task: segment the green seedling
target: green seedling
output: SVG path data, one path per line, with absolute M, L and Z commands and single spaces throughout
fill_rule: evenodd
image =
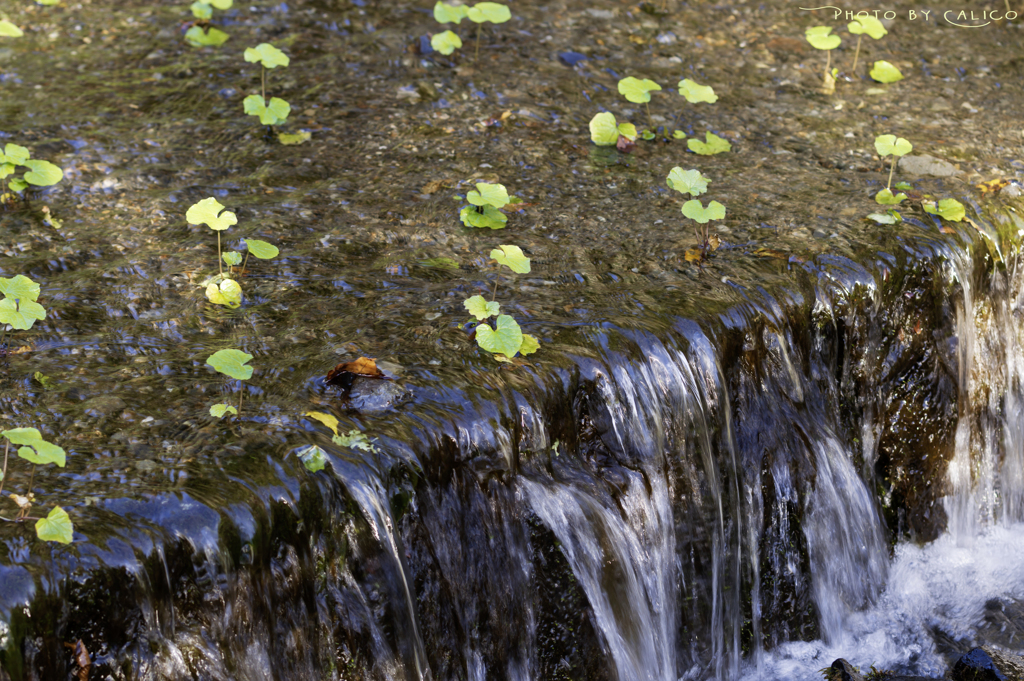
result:
M 207 363 L 217 371 L 230 377 L 242 381 L 248 380 L 253 375 L 253 368 L 247 364 L 254 356 L 236 349 L 225 349 L 216 352 L 207 359 Z M 238 408 L 225 404 L 215 404 L 210 409 L 210 414 L 218 419 L 229 413 L 237 415 L 241 412 L 244 387 L 240 392 Z
M 892 208 L 883 213 L 872 213 L 867 216 L 867 219 L 870 219 L 879 224 L 892 225 L 902 222 L 902 217 L 900 213 Z
M 466 10 L 466 17 L 471 21 L 477 24 L 476 46 L 475 51 L 474 61 L 478 61 L 480 38 L 483 23 L 489 22 L 495 24 L 505 23 L 511 19 L 511 13 L 509 8 L 505 5 L 492 2 L 479 2 Z
M 333 433 L 332 442 L 338 446 L 347 447 L 369 452 L 376 452 L 378 450 L 364 433 L 356 429 L 350 430 L 345 434 L 339 434 L 338 429 L 339 422 L 337 418 L 330 414 L 312 411 L 314 412 L 306 412 L 305 415 L 329 427 Z
M 650 93 L 654 91 L 658 91 L 662 90 L 661 86 L 649 79 L 638 79 L 634 77 L 627 77 L 619 80 L 618 85 L 618 91 L 630 102 L 639 104 L 643 102 L 648 116 L 650 129 L 653 133 L 655 126 L 649 108 L 649 104 L 651 97 Z
M 479 294 L 464 301 L 464 306 L 472 316 L 483 323 L 476 326 L 475 333 L 479 347 L 493 354 L 511 358 L 517 354 L 528 355 L 539 350 L 539 341 L 532 335 L 524 334 L 515 319 L 509 315 L 500 314 L 500 305 L 495 301 L 498 284 L 497 278 L 491 301 L 487 301 Z M 524 274 L 530 272 L 530 259 L 525 256 L 519 247 L 511 245 L 502 245 L 490 252 L 490 258 L 500 265 L 505 266 L 516 273 Z M 494 326 L 488 321 L 491 317 L 495 317 Z
M 955 199 L 947 198 L 937 201 L 926 201 L 922 202 L 922 207 L 927 213 L 935 215 L 952 222 L 961 222 L 966 216 L 965 208 L 963 204 Z
M 22 37 L 24 32 L 8 20 L 0 20 L 0 37 Z
M 290 59 L 280 50 L 268 43 L 263 43 L 254 48 L 247 48 L 244 53 L 244 59 L 248 62 L 253 63 L 257 62 L 261 64 L 261 92 L 259 96 L 254 94 L 246 97 L 243 101 L 244 110 L 246 114 L 259 117 L 261 124 L 268 126 L 278 125 L 285 122 L 291 110 L 290 103 L 280 98 L 274 97 L 267 101 L 266 94 L 266 71 L 280 66 L 285 67 L 289 65 Z
M 709 221 L 724 219 L 726 212 L 724 205 L 712 199 L 706 207 L 696 198 L 685 201 L 681 209 L 683 215 L 703 226 L 695 228 L 695 234 L 698 240 L 698 247 L 685 251 L 685 259 L 700 264 L 707 260 L 710 253 L 718 248 L 720 242 L 717 236 L 710 234 Z M 698 196 L 706 191 L 709 180 L 695 170 L 683 172 L 678 166 L 671 171 L 666 181 L 669 186 L 684 194 Z
M 456 49 L 460 49 L 463 45 L 459 36 L 451 30 L 447 30 L 441 33 L 431 36 L 431 45 L 434 50 L 446 56 L 450 56 Z
M 706 132 L 706 143 L 694 138 L 687 140 L 687 145 L 690 150 L 699 155 L 713 155 L 730 151 L 732 146 L 729 141 L 710 132 Z
M 861 43 L 864 33 L 876 40 L 880 39 L 887 34 L 887 31 L 878 19 L 865 13 L 865 16 L 857 18 L 848 24 L 848 30 L 850 33 L 858 36 L 855 52 L 855 56 L 851 72 L 856 71 Z
M 616 146 L 621 135 L 631 142 L 635 141 L 637 137 L 636 127 L 630 123 L 617 124 L 614 115 L 609 112 L 603 112 L 595 115 L 589 123 L 589 127 L 592 141 L 599 146 Z
M 874 144 L 877 152 L 883 158 L 890 155 L 893 157 L 886 189 L 887 195 L 879 193 L 883 200 L 878 200 L 878 196 L 875 197 L 879 204 L 888 205 L 894 203 L 898 203 L 907 197 L 905 194 L 900 194 L 903 198 L 896 201 L 889 200 L 893 198 L 891 190 L 893 173 L 898 158 L 903 156 L 910 152 L 913 148 L 912 144 L 904 138 L 898 138 L 894 135 L 889 134 L 876 137 Z
M 831 67 L 831 50 L 837 48 L 841 43 L 841 38 L 837 35 L 831 34 L 832 28 L 828 26 L 817 26 L 806 29 L 805 36 L 808 42 L 816 49 L 827 51 L 827 59 L 823 87 L 827 94 L 831 94 L 834 90 L 835 84 L 835 74 Z
M 217 233 L 219 275 L 208 281 L 206 287 L 206 296 L 213 303 L 235 308 L 241 306 L 242 292 L 240 285 L 234 280 L 224 275 L 222 262 L 234 260 L 229 256 L 226 260 L 222 252 L 220 232 L 237 223 L 237 216 L 232 212 L 224 210 L 224 206 L 212 197 L 200 201 L 189 208 L 186 214 L 187 222 L 194 225 L 205 224 Z
M 66 465 L 66 452 L 60 447 L 44 440 L 40 432 L 34 428 L 16 428 L 0 432 L 6 440 L 5 444 L 3 469 L 0 473 L 0 494 L 8 478 L 9 449 L 12 444 L 18 446 L 17 455 L 33 465 L 26 495 L 9 494 L 9 498 L 19 506 L 18 515 L 13 519 L 0 516 L 1 520 L 10 521 L 37 520 L 35 526 L 37 537 L 41 540 L 69 544 L 73 537 L 73 527 L 68 515 L 60 506 L 55 506 L 46 517 L 33 517 L 29 515 L 34 500 L 33 487 L 36 465 L 54 464 L 62 468 Z
M 185 41 L 192 47 L 218 47 L 228 40 L 229 35 L 222 31 L 214 27 L 202 27 L 198 25 L 194 25 L 189 28 L 184 37 Z
M 40 288 L 37 283 L 22 275 L 18 275 L 9 279 L 0 277 L 0 292 L 4 297 L 0 301 L 0 324 L 9 325 L 16 330 L 29 330 L 37 320 L 46 319 L 46 309 L 36 302 L 40 293 Z M 1 343 L 4 336 L 0 336 Z
M 702 175 L 698 170 L 694 169 L 683 171 L 681 167 L 674 167 L 670 172 L 666 179 L 666 183 L 668 187 L 681 193 L 696 197 L 706 192 L 708 183 L 710 179 Z
M 503 185 L 481 182 L 476 184 L 476 190 L 468 192 L 466 197 L 471 205 L 463 207 L 460 213 L 460 218 L 465 226 L 478 228 L 503 229 L 507 222 L 507 216 L 500 210 L 508 205 L 521 203 L 520 199 L 510 196 Z
M 7 181 L 7 189 L 15 194 L 21 194 L 30 186 L 50 186 L 55 184 L 63 178 L 63 172 L 61 168 L 47 161 L 31 159 L 30 153 L 27 148 L 8 142 L 0 156 L 0 181 L 13 176 L 21 166 L 28 169 L 21 178 L 14 177 Z M 8 192 L 3 198 L 12 199 L 12 195 Z
M 872 79 L 885 84 L 896 82 L 903 79 L 903 76 L 897 67 L 886 61 L 876 61 L 869 73 Z
M 247 261 L 250 254 L 259 259 L 267 260 L 275 258 L 280 252 L 277 247 L 265 241 L 245 238 L 244 240 L 247 248 L 244 262 L 240 253 L 236 251 L 231 251 L 223 253 L 221 257 L 224 263 L 230 267 L 241 266 L 240 270 L 243 274 L 246 270 Z
M 678 91 L 690 104 L 705 103 L 713 104 L 718 101 L 718 97 L 712 87 L 701 85 L 689 79 L 685 79 L 678 82 Z M 673 139 L 681 139 L 685 138 L 685 134 L 681 130 L 677 130 L 673 132 Z

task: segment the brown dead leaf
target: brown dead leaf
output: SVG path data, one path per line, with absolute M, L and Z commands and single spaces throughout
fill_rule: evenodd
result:
M 328 372 L 325 378 L 325 383 L 341 387 L 346 390 L 351 387 L 352 383 L 357 376 L 372 378 L 385 378 L 384 374 L 377 368 L 375 359 L 371 358 L 361 357 L 353 361 L 341 363 Z
M 698 249 L 687 249 L 684 255 L 686 262 L 695 262 L 700 263 L 703 258 L 702 250 Z
M 713 234 L 708 237 L 708 243 L 712 251 L 714 251 L 718 249 L 721 243 L 720 238 L 716 235 Z
M 1000 178 L 980 183 L 975 187 L 984 195 L 997 193 L 1010 184 L 1010 180 L 1004 178 Z
M 74 650 L 74 662 L 77 667 L 76 676 L 79 681 L 88 681 L 90 667 L 92 663 L 91 658 L 82 640 L 80 638 L 74 645 L 65 642 L 64 647 Z

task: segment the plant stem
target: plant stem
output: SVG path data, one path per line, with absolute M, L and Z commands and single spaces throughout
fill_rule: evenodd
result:
M 222 266 L 223 260 L 221 254 L 221 243 L 220 232 L 218 229 L 217 233 L 218 243 L 218 259 L 219 271 L 222 278 L 223 276 L 223 264 Z
M 265 84 L 265 79 L 266 67 L 261 65 L 261 94 L 263 99 L 264 105 L 266 105 Z
M 496 293 L 500 276 L 500 274 L 496 279 L 494 289 L 492 295 L 492 303 L 496 298 Z
M 2 493 L 3 486 L 6 480 L 7 475 L 7 471 L 8 457 L 10 445 L 10 441 L 8 440 L 5 445 L 4 458 L 4 462 L 3 466 L 2 477 L 0 477 L 0 493 Z
M 243 383 L 240 390 L 240 395 L 238 409 L 238 415 L 240 418 L 241 414 L 242 406 L 242 401 L 244 394 L 244 383 Z
M 827 50 L 827 62 L 825 72 L 827 81 L 827 77 L 830 73 L 831 69 L 830 65 L 831 61 L 831 50 Z
M 855 73 L 858 61 L 860 44 L 861 46 L 862 35 L 858 35 L 858 39 L 855 52 L 855 57 L 851 71 Z
M 654 123 L 649 108 L 649 102 L 645 102 L 645 106 L 649 121 L 649 125 L 652 133 L 656 131 Z
M 482 29 L 482 23 L 478 23 L 478 28 L 476 38 L 476 43 L 475 52 L 474 63 L 478 63 L 480 38 Z
M 891 183 L 894 170 L 896 163 L 897 157 L 895 154 L 893 157 L 893 161 L 891 165 L 889 177 L 887 187 L 891 192 Z
M 30 482 L 28 488 L 28 495 L 32 495 L 32 489 L 34 482 L 34 475 L 36 471 L 37 466 L 33 464 L 32 472 L 30 478 Z
M 242 269 L 241 267 L 240 275 L 244 276 L 245 272 L 245 269 L 249 255 L 249 251 L 247 250 L 246 256 L 243 262 Z

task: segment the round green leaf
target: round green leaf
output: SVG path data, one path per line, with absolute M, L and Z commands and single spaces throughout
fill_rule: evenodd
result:
M 866 34 L 876 40 L 881 38 L 888 33 L 882 23 L 874 16 L 867 15 L 862 17 L 858 17 L 853 21 L 849 23 L 847 28 L 850 33 L 855 35 Z
M 434 50 L 444 55 L 451 55 L 457 49 L 461 48 L 463 44 L 459 36 L 452 31 L 448 30 L 438 34 L 434 34 L 431 38 L 431 45 Z
M 830 50 L 839 46 L 841 42 L 841 38 L 837 35 L 830 35 L 832 28 L 827 26 L 818 26 L 809 28 L 805 32 L 805 36 L 808 41 L 814 48 L 822 50 Z
M 477 206 L 490 205 L 500 209 L 509 203 L 510 198 L 504 185 L 499 184 L 481 183 L 476 183 L 477 190 L 468 192 L 467 199 L 470 203 Z
M 603 112 L 595 115 L 590 121 L 589 126 L 592 141 L 599 146 L 612 146 L 617 143 L 620 132 L 616 125 L 616 121 L 614 115 L 609 112 Z
M 36 302 L 40 293 L 40 285 L 24 275 L 16 275 L 15 277 L 8 279 L 0 277 L 0 292 L 7 297 L 25 301 Z
M 210 197 L 193 204 L 186 213 L 187 222 L 194 225 L 205 224 L 215 231 L 222 231 L 237 223 L 237 218 L 233 212 L 223 211 L 225 207 L 214 198 Z
M 875 196 L 876 202 L 881 205 L 897 205 L 907 198 L 906 194 L 901 192 L 896 195 L 893 195 L 892 191 L 887 188 L 878 192 Z
M 903 220 L 902 219 L 898 212 L 890 211 L 886 213 L 873 213 L 865 217 L 881 224 L 893 225 Z
M 871 78 L 881 83 L 892 83 L 903 79 L 904 77 L 897 67 L 886 61 L 876 61 L 869 73 Z
M 706 192 L 709 179 L 703 176 L 698 170 L 694 169 L 684 171 L 679 167 L 674 167 L 671 171 L 666 180 L 667 185 L 671 188 L 682 193 L 688 193 L 692 196 L 696 197 Z
M 685 139 L 686 137 L 686 133 L 681 130 L 675 130 L 671 136 L 675 139 Z
M 30 157 L 30 153 L 28 149 L 19 145 L 11 143 L 9 143 L 5 146 L 4 153 L 5 161 L 17 165 L 25 165 L 25 163 Z
M 290 104 L 283 99 L 275 97 L 271 98 L 268 105 L 261 95 L 254 94 L 246 97 L 243 101 L 243 107 L 246 114 L 259 116 L 262 125 L 277 125 L 285 122 L 290 112 Z
M 682 210 L 683 215 L 696 221 L 701 224 L 705 224 L 711 220 L 719 220 L 725 218 L 725 206 L 716 201 L 711 201 L 705 209 L 699 200 L 693 199 L 688 201 L 683 205 Z
M 221 45 L 228 40 L 229 35 L 219 29 L 212 27 L 205 31 L 199 26 L 192 26 L 186 33 L 184 37 L 185 41 L 192 47 L 202 47 L 209 46 L 216 47 Z
M 58 446 L 41 439 L 30 442 L 18 449 L 18 456 L 32 463 L 41 465 L 53 463 L 62 468 L 66 465 L 66 454 L 64 450 Z
M 530 272 L 530 259 L 526 257 L 518 246 L 510 245 L 501 245 L 498 249 L 493 249 L 490 253 L 490 258 L 497 261 L 499 264 L 507 266 L 514 272 L 524 274 Z
M 19 194 L 25 190 L 29 186 L 27 182 L 20 178 L 16 178 L 11 180 L 8 184 L 8 188 L 12 191 Z
M 16 330 L 26 330 L 32 327 L 36 320 L 45 319 L 46 313 L 45 308 L 33 301 L 26 300 L 22 301 L 8 297 L 0 301 L 0 324 L 9 324 Z
M 518 352 L 523 342 L 523 335 L 517 322 L 510 315 L 499 315 L 496 321 L 496 329 L 492 329 L 487 323 L 476 326 L 476 337 L 479 347 L 491 353 L 499 353 L 511 358 Z
M 255 48 L 247 48 L 244 52 L 244 57 L 245 61 L 253 63 L 258 62 L 262 64 L 264 68 L 270 69 L 280 66 L 288 66 L 290 62 L 289 57 L 285 55 L 282 51 L 268 43 L 262 43 Z
M 883 157 L 890 155 L 902 156 L 910 152 L 913 148 L 912 144 L 907 140 L 903 138 L 898 138 L 894 135 L 889 134 L 876 137 L 875 142 L 875 148 L 879 155 Z
M 14 173 L 16 169 L 16 164 L 4 162 L 0 164 L 0 179 L 3 179 Z
M 476 295 L 469 298 L 464 301 L 464 306 L 470 314 L 480 321 L 499 314 L 500 305 L 495 301 L 488 301 L 480 295 Z
M 634 77 L 627 77 L 622 79 L 618 83 L 618 91 L 629 101 L 635 103 L 645 103 L 651 100 L 650 91 L 661 91 L 662 87 L 650 79 L 638 79 Z
M 463 18 L 467 17 L 467 7 L 460 5 L 456 6 L 446 4 L 438 0 L 434 7 L 433 16 L 438 23 L 444 24 L 453 22 L 459 24 Z
M 24 32 L 8 20 L 0 20 L 0 36 L 13 37 L 21 37 Z
M 51 541 L 66 544 L 71 544 L 73 537 L 73 526 L 67 513 L 60 506 L 55 506 L 45 518 L 38 520 L 35 526 L 38 539 L 45 541 Z
M 700 155 L 711 155 L 731 151 L 731 145 L 729 141 L 710 132 L 706 132 L 706 143 L 694 138 L 687 140 L 687 145 L 690 150 Z
M 710 103 L 716 102 L 718 98 L 712 87 L 700 85 L 689 79 L 684 79 L 678 83 L 679 93 L 685 97 L 688 102 L 693 103 L 705 102 Z
M 634 124 L 630 123 L 622 123 L 617 126 L 618 134 L 626 138 L 631 141 L 635 141 L 637 137 L 637 130 Z
M 466 16 L 475 23 L 491 22 L 496 24 L 506 22 L 511 19 L 511 13 L 509 8 L 505 5 L 492 2 L 480 2 L 467 9 Z
M 230 9 L 233 3 L 233 0 L 209 0 L 212 5 L 218 9 L 223 10 Z
M 225 404 L 214 404 L 209 411 L 210 415 L 216 418 L 221 418 L 229 413 L 236 415 L 239 413 L 235 407 Z
M 218 282 L 212 282 L 207 285 L 206 292 L 206 296 L 212 303 L 227 306 L 231 308 L 236 308 L 241 305 L 242 297 L 242 291 L 240 285 L 235 281 L 225 277 Z
M 232 251 L 222 253 L 222 258 L 225 264 L 232 266 L 236 266 L 241 264 L 242 260 L 241 253 Z
M 949 198 L 940 200 L 937 204 L 934 202 L 923 202 L 922 205 L 925 211 L 931 214 L 935 214 L 949 221 L 956 222 L 962 221 L 966 215 L 964 205 L 955 199 Z
M 519 354 L 524 356 L 536 352 L 540 347 L 539 342 L 535 337 L 529 334 L 523 334 L 523 340 L 519 350 Z
M 277 133 L 278 140 L 281 144 L 286 146 L 303 144 L 305 142 L 311 140 L 311 133 L 307 131 L 301 131 L 295 134 L 281 133 Z
M 303 464 L 309 471 L 314 473 L 323 470 L 325 467 L 327 459 L 326 454 L 323 449 L 315 445 L 311 445 L 304 450 L 300 451 L 298 455 Z
M 488 205 L 484 207 L 484 212 L 480 213 L 471 206 L 464 207 L 460 212 L 460 218 L 465 225 L 470 227 L 481 228 L 500 229 L 505 227 L 507 222 L 507 217 L 497 209 L 492 206 Z
M 28 167 L 31 171 L 25 173 L 24 180 L 30 184 L 37 186 L 50 186 L 60 181 L 63 177 L 63 172 L 61 168 L 47 161 L 41 160 L 26 160 L 23 165 Z
M 271 259 L 277 257 L 280 251 L 277 247 L 267 242 L 259 240 L 246 238 L 244 240 L 250 253 L 255 257 L 261 259 Z
M 201 20 L 209 20 L 212 16 L 212 7 L 209 3 L 198 1 L 192 3 L 190 9 L 194 17 Z
M 215 353 L 208 358 L 207 363 L 219 372 L 239 380 L 247 380 L 252 376 L 253 368 L 245 364 L 254 357 L 238 349 L 224 349 Z

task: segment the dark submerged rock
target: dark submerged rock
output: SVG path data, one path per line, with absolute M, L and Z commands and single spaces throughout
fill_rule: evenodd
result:
M 951 676 L 954 681 L 1006 681 L 1007 677 L 996 666 L 989 654 L 983 648 L 974 648 L 962 656 L 954 665 Z
M 857 669 L 852 666 L 849 662 L 842 658 L 838 658 L 832 663 L 829 678 L 833 681 L 864 681 L 864 679 Z

